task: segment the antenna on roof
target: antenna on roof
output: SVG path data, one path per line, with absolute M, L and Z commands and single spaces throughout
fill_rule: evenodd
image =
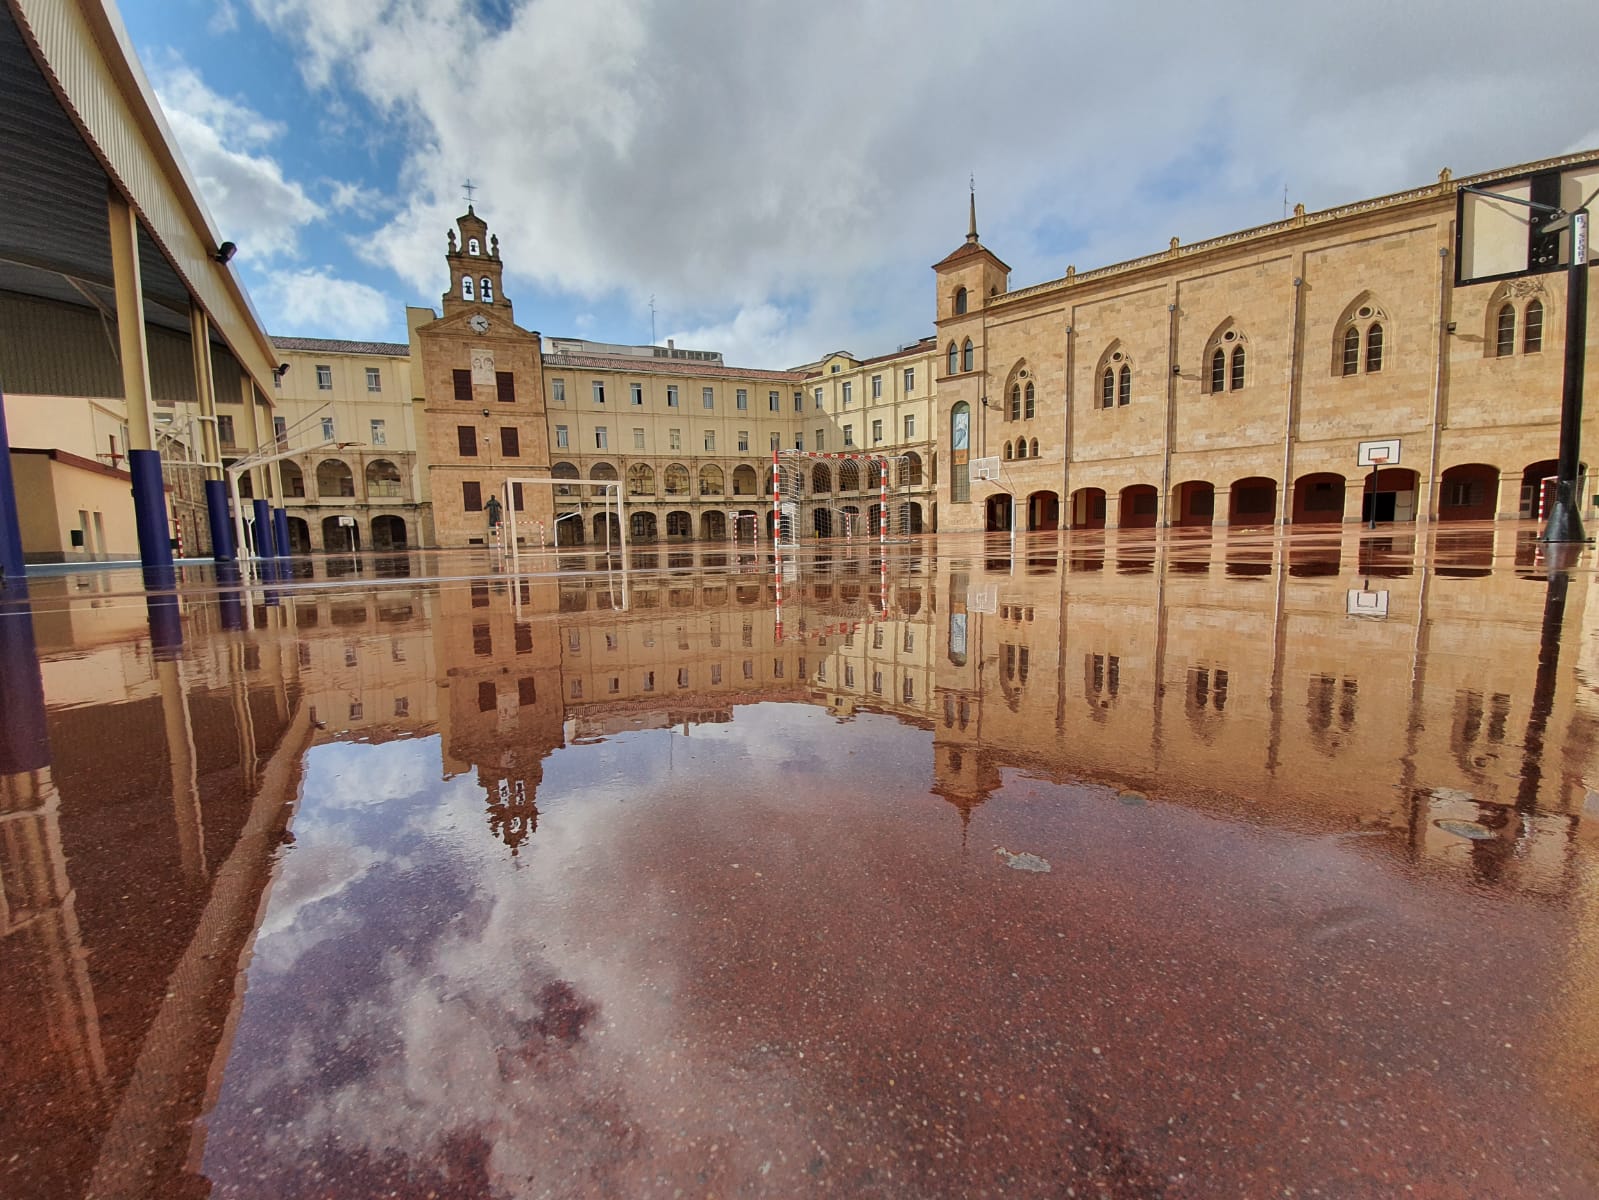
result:
M 1283 219 L 1287 219 L 1289 206 L 1289 187 L 1285 182 L 1283 192 Z
M 651 345 L 654 346 L 656 342 L 656 314 L 655 297 L 652 293 L 649 303 L 651 318 Z

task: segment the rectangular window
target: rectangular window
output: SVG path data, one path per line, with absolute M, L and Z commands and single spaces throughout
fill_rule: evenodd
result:
M 903 375 L 903 384 L 905 393 L 909 394 L 914 391 L 915 383 L 915 368 L 905 368 Z
M 793 394 L 794 406 L 794 411 L 799 412 L 803 411 L 803 391 L 796 390 Z
M 234 424 L 234 419 L 232 415 L 219 415 L 216 420 L 218 435 L 220 441 L 223 446 L 232 447 L 236 446 Z
M 513 373 L 505 371 L 497 371 L 495 376 L 497 397 L 498 402 L 507 403 L 514 403 L 516 399 L 515 382 Z
M 511 427 L 502 427 L 500 431 L 501 449 L 502 455 L 509 457 L 519 457 L 519 432 L 517 428 Z
M 842 383 L 842 406 L 846 408 L 850 407 L 852 400 L 852 384 L 849 380 Z
M 814 391 L 814 407 L 821 410 L 824 406 L 824 394 L 823 389 L 818 387 Z
M 470 370 L 463 370 L 457 369 L 452 372 L 453 390 L 454 401 L 469 403 L 473 400 L 471 374 Z
M 481 484 L 475 481 L 468 481 L 462 483 L 463 506 L 465 512 L 475 512 L 482 511 Z
M 285 447 L 287 440 L 286 436 L 287 428 L 286 418 L 278 416 L 274 416 L 273 423 L 274 437 L 280 448 Z
M 769 411 L 774 412 L 780 411 L 780 394 L 776 391 L 769 391 Z
M 382 389 L 381 384 L 381 372 L 379 368 L 373 367 L 368 367 L 365 372 L 367 389 L 368 393 L 380 393 Z
M 639 427 L 634 427 L 633 432 L 633 445 L 634 449 L 641 450 L 645 448 L 645 432 L 643 428 Z
M 565 425 L 557 425 L 555 428 L 555 443 L 557 448 L 561 449 L 565 449 L 569 448 L 569 427 Z
M 879 419 L 873 419 L 871 427 L 872 441 L 874 445 L 880 444 L 883 439 L 883 421 Z
M 566 391 L 564 379 L 553 379 L 551 382 L 553 402 L 564 404 L 566 401 Z
M 854 447 L 853 429 L 853 425 L 847 424 L 843 426 L 843 443 L 845 447 Z
M 702 390 L 702 407 L 707 410 L 714 409 L 714 389 L 710 387 L 704 387 Z
M 638 383 L 633 383 L 629 385 L 630 387 L 630 399 L 632 404 L 640 407 L 643 403 L 643 392 L 642 385 Z
M 512 502 L 514 510 L 518 512 L 524 511 L 524 495 L 523 484 L 519 482 L 512 483 Z
M 882 396 L 882 375 L 873 375 L 871 378 L 871 390 L 872 398 L 876 399 Z
M 906 440 L 911 440 L 915 438 L 915 419 L 914 415 L 906 415 L 903 420 L 904 430 L 904 436 Z
M 704 449 L 707 451 L 715 451 L 715 430 L 706 430 L 704 434 Z
M 804 451 L 804 441 L 802 433 L 796 433 L 795 438 L 795 444 L 794 448 L 799 451 Z
M 457 427 L 458 441 L 458 454 L 463 457 L 476 457 L 478 453 L 475 426 L 469 425 L 462 425 Z
M 739 410 L 747 410 L 749 406 L 748 403 L 748 390 L 741 388 L 736 390 L 736 408 Z
M 604 450 L 608 448 L 608 429 L 604 426 L 596 426 L 595 431 L 595 445 L 596 449 Z
M 815 450 L 819 453 L 825 451 L 825 430 L 819 428 L 816 432 L 815 443 Z
M 667 389 L 667 403 L 668 407 L 679 407 L 679 388 L 675 385 L 669 385 Z
M 774 432 L 769 435 L 770 449 L 775 452 L 780 449 L 780 440 L 781 434 Z
M 672 450 L 681 450 L 682 446 L 681 429 L 674 428 L 669 430 L 669 448 Z
M 382 419 L 373 419 L 369 421 L 370 429 L 370 444 L 377 446 L 386 445 L 386 422 Z
M 603 405 L 605 402 L 605 385 L 603 380 L 594 380 L 591 385 L 593 401 L 596 405 Z
M 335 434 L 334 419 L 330 417 L 325 417 L 321 419 L 321 425 L 322 441 L 332 442 L 335 438 Z
M 747 452 L 750 447 L 749 443 L 750 439 L 749 431 L 745 430 L 740 430 L 737 435 L 738 443 L 738 450 L 742 452 Z
M 536 703 L 536 682 L 534 677 L 526 676 L 518 679 L 518 706 L 527 707 Z
M 331 365 L 316 365 L 317 386 L 319 390 L 332 390 L 332 378 Z
M 491 625 L 487 622 L 476 622 L 472 627 L 474 655 L 489 657 L 493 654 Z M 479 685 L 480 711 L 492 710 L 496 705 L 494 681 L 481 681 Z

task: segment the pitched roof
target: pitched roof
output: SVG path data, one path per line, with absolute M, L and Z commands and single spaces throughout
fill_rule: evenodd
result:
M 316 352 L 320 351 L 332 354 L 362 354 L 404 358 L 410 354 L 409 344 L 403 343 L 377 342 L 278 336 L 272 335 L 271 340 L 276 348 L 283 350 Z
M 968 240 L 943 259 L 933 265 L 934 270 L 955 264 L 973 256 L 987 256 L 999 267 L 1008 273 L 1012 269 L 978 241 Z
M 806 376 L 803 372 L 788 370 L 771 370 L 731 367 L 708 363 L 683 360 L 577 354 L 545 354 L 542 359 L 548 368 L 583 367 L 612 370 L 641 375 L 676 375 L 728 379 L 754 379 L 789 382 L 802 382 Z

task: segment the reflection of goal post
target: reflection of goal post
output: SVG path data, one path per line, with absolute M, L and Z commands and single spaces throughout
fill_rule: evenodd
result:
M 746 538 L 752 548 L 759 545 L 759 515 L 754 512 L 741 511 L 730 514 L 728 520 L 729 542 L 736 548 L 744 543 Z
M 587 480 L 582 481 L 548 476 L 534 477 L 511 477 L 504 481 L 503 509 L 505 516 L 503 523 L 508 527 L 507 548 L 511 556 L 513 569 L 519 569 L 519 553 L 517 527 L 517 510 L 515 504 L 515 488 L 520 485 L 590 487 L 604 490 L 604 514 L 611 517 L 614 500 L 616 526 L 618 531 L 620 549 L 625 559 L 627 548 L 628 519 L 625 509 L 625 496 L 621 481 Z M 557 513 L 555 519 L 557 530 L 561 520 L 572 518 L 573 513 Z M 606 520 L 606 551 L 610 550 L 610 521 Z M 552 530 L 558 544 L 559 535 Z
M 882 543 L 909 538 L 914 525 L 907 455 L 845 452 L 832 453 L 785 450 L 773 453 L 774 542 L 780 547 L 793 547 L 810 538 L 839 538 L 850 540 L 875 536 Z

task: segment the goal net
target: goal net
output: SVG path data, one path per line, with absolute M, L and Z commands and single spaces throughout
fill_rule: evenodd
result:
M 908 456 L 866 453 L 829 453 L 786 450 L 774 454 L 775 539 L 778 546 L 797 546 L 820 540 L 850 542 L 861 539 L 880 542 L 905 540 L 922 528 L 920 504 L 913 500 L 912 462 Z

